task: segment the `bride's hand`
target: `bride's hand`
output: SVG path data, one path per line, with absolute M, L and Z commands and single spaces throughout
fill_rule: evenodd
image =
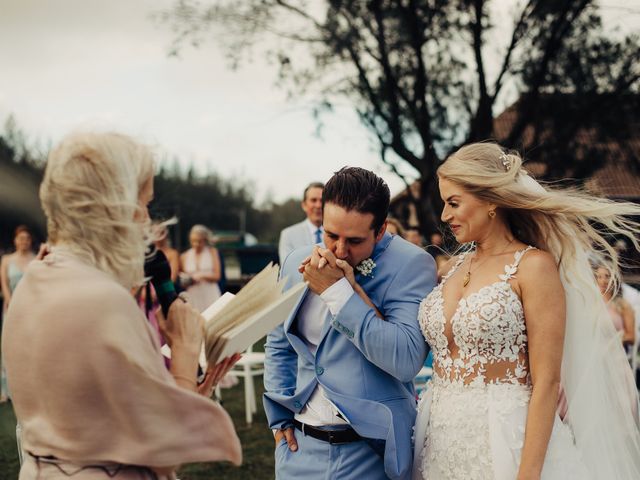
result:
M 345 260 L 337 259 L 336 264 L 342 271 L 352 287 L 355 288 L 356 284 L 354 271 L 352 266 Z
M 364 300 L 364 302 L 375 310 L 376 316 L 383 320 L 384 320 L 384 316 L 380 311 L 375 305 L 361 286 L 357 284 L 355 278 L 354 269 L 347 261 L 339 259 L 335 259 L 336 266 L 342 270 L 346 279 L 347 279 L 351 286 L 357 294 L 359 296 Z
M 304 273 L 305 267 L 310 263 L 311 259 L 311 255 L 309 255 L 303 260 L 298 268 L 299 273 Z

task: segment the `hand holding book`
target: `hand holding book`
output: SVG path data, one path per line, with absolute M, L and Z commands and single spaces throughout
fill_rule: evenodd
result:
M 270 263 L 235 295 L 226 293 L 202 313 L 205 320 L 205 341 L 204 354 L 201 358 L 201 364 L 215 365 L 223 358 L 245 350 L 280 324 L 284 322 L 300 299 L 305 289 L 305 283 L 298 284 L 283 293 L 286 279 L 278 279 L 278 267 Z

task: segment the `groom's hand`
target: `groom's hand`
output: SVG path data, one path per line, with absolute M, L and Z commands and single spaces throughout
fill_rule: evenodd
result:
M 277 446 L 284 436 L 284 438 L 288 444 L 288 448 L 293 452 L 297 451 L 298 447 L 296 439 L 295 440 L 294 429 L 291 427 L 285 429 L 281 429 L 276 432 L 274 437 L 275 439 L 275 445 Z
M 335 265 L 335 256 L 332 262 L 321 255 L 325 250 L 317 247 L 313 250 L 310 261 L 304 268 L 303 276 L 304 280 L 312 291 L 319 295 L 339 280 L 344 277 L 344 271 Z

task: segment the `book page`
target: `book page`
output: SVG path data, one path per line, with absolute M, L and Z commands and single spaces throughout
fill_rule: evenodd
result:
M 287 319 L 301 299 L 306 287 L 304 283 L 299 283 L 283 294 L 276 302 L 269 305 L 245 321 L 224 334 L 217 343 L 213 353 L 214 357 L 221 359 L 238 352 L 242 352 L 249 346 L 253 344 Z
M 206 333 L 207 337 L 214 335 L 220 336 L 226 331 L 233 327 L 237 323 L 250 316 L 257 311 L 263 306 L 277 299 L 280 295 L 283 287 L 277 279 L 278 275 L 278 267 L 270 264 L 258 274 L 238 292 L 234 299 L 230 302 L 209 321 L 206 326 Z
M 228 348 L 237 349 L 229 354 L 242 352 L 286 319 L 289 311 L 294 308 L 305 288 L 305 284 L 301 283 L 283 294 L 284 280 L 278 281 L 278 267 L 270 264 L 259 273 L 227 303 L 221 308 L 214 309 L 218 301 L 205 310 L 205 318 L 212 313 L 205 326 L 205 354 L 209 364 L 213 365 L 223 359 L 220 355 L 229 349 L 224 347 L 230 340 L 234 340 L 233 345 Z M 274 313 L 277 306 L 287 303 Z

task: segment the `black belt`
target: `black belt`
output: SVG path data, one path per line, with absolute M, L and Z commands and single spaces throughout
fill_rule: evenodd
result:
M 331 444 L 345 444 L 363 440 L 363 438 L 351 427 L 345 429 L 335 430 L 326 430 L 322 429 L 302 423 L 294 419 L 293 422 L 295 427 L 306 435 L 319 440 L 327 442 Z

